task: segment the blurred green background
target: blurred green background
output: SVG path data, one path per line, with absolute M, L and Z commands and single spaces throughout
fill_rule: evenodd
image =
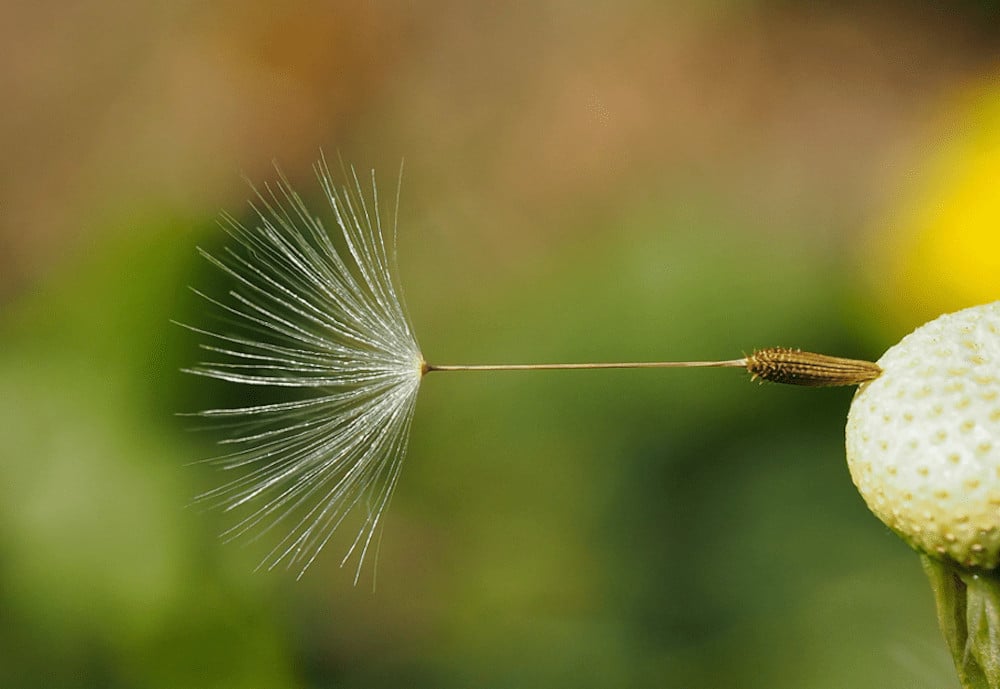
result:
M 632 2 L 465 3 L 461 2 L 82 2 L 57 7 L 16 1 L 3 8 L 0 204 L 0 687 L 586 687 L 935 688 L 956 686 L 917 558 L 867 511 L 846 473 L 842 433 L 851 392 L 750 385 L 735 371 L 627 371 L 482 374 L 429 378 L 421 393 L 409 456 L 385 528 L 374 594 L 365 577 L 356 588 L 331 547 L 300 582 L 290 572 L 253 573 L 268 544 L 223 544 L 226 516 L 192 507 L 191 499 L 221 478 L 193 461 L 215 453 L 212 434 L 191 432 L 174 413 L 227 404 L 241 394 L 178 372 L 199 357 L 194 338 L 168 321 L 198 322 L 202 307 L 186 288 L 219 285 L 194 248 L 222 246 L 215 218 L 223 208 L 247 219 L 245 182 L 272 179 L 275 158 L 307 197 L 320 200 L 309 168 L 322 149 L 379 173 L 385 189 L 405 156 L 400 245 L 403 284 L 425 357 L 434 363 L 733 358 L 761 346 L 784 345 L 873 359 L 912 328 L 941 312 L 998 298 L 1000 266 L 1000 31 L 995 3 Z

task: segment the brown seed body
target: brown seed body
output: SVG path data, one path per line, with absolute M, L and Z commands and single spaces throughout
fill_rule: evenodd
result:
M 814 387 L 855 385 L 875 379 L 881 374 L 881 368 L 873 362 L 836 357 L 780 347 L 773 347 L 755 351 L 752 355 L 746 358 L 746 368 L 754 378 L 779 383 Z

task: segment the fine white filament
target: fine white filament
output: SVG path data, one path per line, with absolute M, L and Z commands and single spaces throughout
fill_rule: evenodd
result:
M 279 540 L 260 565 L 269 569 L 283 563 L 302 575 L 345 520 L 358 529 L 340 564 L 356 558 L 355 583 L 380 529 L 381 520 L 399 478 L 424 365 L 396 280 L 396 212 L 387 246 L 373 170 L 367 195 L 354 169 L 343 170 L 346 184 L 336 184 L 324 159 L 314 167 L 337 228 L 331 234 L 281 175 L 275 185 L 256 192 L 254 227 L 248 227 L 226 214 L 220 222 L 234 243 L 218 255 L 200 253 L 227 276 L 232 289 L 221 299 L 194 290 L 212 306 L 222 325 L 208 328 L 188 327 L 209 339 L 201 346 L 213 354 L 213 360 L 200 363 L 188 372 L 238 384 L 287 389 L 280 401 L 198 412 L 228 428 L 227 453 L 209 461 L 237 475 L 223 485 L 200 496 L 200 500 L 246 514 L 225 534 L 227 538 L 276 532 Z

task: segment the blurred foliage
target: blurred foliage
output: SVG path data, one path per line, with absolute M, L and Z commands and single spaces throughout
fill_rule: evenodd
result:
M 843 466 L 841 428 L 850 393 L 749 386 L 736 371 L 618 372 L 468 375 L 427 380 L 408 463 L 382 546 L 378 593 L 351 589 L 344 575 L 326 587 L 337 549 L 298 586 L 290 577 L 251 574 L 261 549 L 217 543 L 225 517 L 183 509 L 192 496 L 218 479 L 187 462 L 213 451 L 199 436 L 187 434 L 169 411 L 227 404 L 231 389 L 206 387 L 174 372 L 196 356 L 191 338 L 167 319 L 196 320 L 198 305 L 183 286 L 214 279 L 195 256 L 193 229 L 210 224 L 178 218 L 136 240 L 109 242 L 89 261 L 7 315 L 0 372 L 4 446 L 3 599 L 9 620 L 3 686 L 399 686 L 599 686 L 676 681 L 678 686 L 840 686 L 869 675 L 872 686 L 914 686 L 906 672 L 886 672 L 889 644 L 930 644 L 937 634 L 927 605 L 895 607 L 890 601 L 926 599 L 925 584 L 909 553 L 865 513 Z M 826 351 L 857 353 L 850 323 L 837 318 L 846 297 L 836 277 L 838 266 L 804 242 L 771 246 L 722 229 L 742 222 L 706 207 L 660 208 L 644 203 L 611 223 L 619 231 L 453 312 L 427 340 L 477 360 L 724 356 L 776 339 Z M 698 225 L 686 239 L 660 229 L 681 224 Z M 441 287 L 428 265 L 419 291 Z
M 214 540 L 194 512 L 183 509 L 197 490 L 194 471 L 185 467 L 196 451 L 171 416 L 169 391 L 176 386 L 179 338 L 167 321 L 185 284 L 192 246 L 170 231 L 190 224 L 154 222 L 140 242 L 108 242 L 95 257 L 5 315 L 0 363 L 0 414 L 4 419 L 0 440 L 6 451 L 0 500 L 4 506 L 0 534 L 7 641 L 0 664 L 1 684 L 12 687 L 59 686 L 290 686 L 291 674 L 278 625 L 262 617 L 266 583 L 248 576 L 252 563 L 243 559 L 223 578 Z
M 998 123 L 995 50 L 981 21 L 991 3 L 965 3 L 961 12 L 924 3 L 830 6 L 801 3 L 531 3 L 506 10 L 479 3 L 271 3 L 81 3 L 56 16 L 23 3 L 0 28 L 12 56 L 0 70 L 15 104 L 0 134 L 11 172 L 0 187 L 0 687 L 703 687 L 937 689 L 955 682 L 917 557 L 867 513 L 845 470 L 842 433 L 851 392 L 750 385 L 739 371 L 621 371 L 476 374 L 430 377 L 421 393 L 411 447 L 381 543 L 377 591 L 352 586 L 332 544 L 305 578 L 253 571 L 268 543 L 224 544 L 225 515 L 191 507 L 192 497 L 220 481 L 200 460 L 217 452 L 213 433 L 193 432 L 179 412 L 243 402 L 247 392 L 178 373 L 199 357 L 195 338 L 169 321 L 199 322 L 202 307 L 186 286 L 219 287 L 194 247 L 224 242 L 213 221 L 221 206 L 242 214 L 238 169 L 261 181 L 273 156 L 320 209 L 307 164 L 321 145 L 379 173 L 385 191 L 406 154 L 400 238 L 403 280 L 424 354 L 433 363 L 731 358 L 759 346 L 786 345 L 869 359 L 936 312 L 996 298 Z

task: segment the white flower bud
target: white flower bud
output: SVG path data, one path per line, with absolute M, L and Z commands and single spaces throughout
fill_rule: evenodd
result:
M 884 372 L 876 379 L 860 387 L 851 405 L 846 428 L 847 460 L 853 480 L 871 511 L 912 546 L 930 555 L 954 561 L 964 566 L 992 569 L 1000 565 L 1000 301 L 945 315 L 923 325 L 891 348 L 878 361 Z

